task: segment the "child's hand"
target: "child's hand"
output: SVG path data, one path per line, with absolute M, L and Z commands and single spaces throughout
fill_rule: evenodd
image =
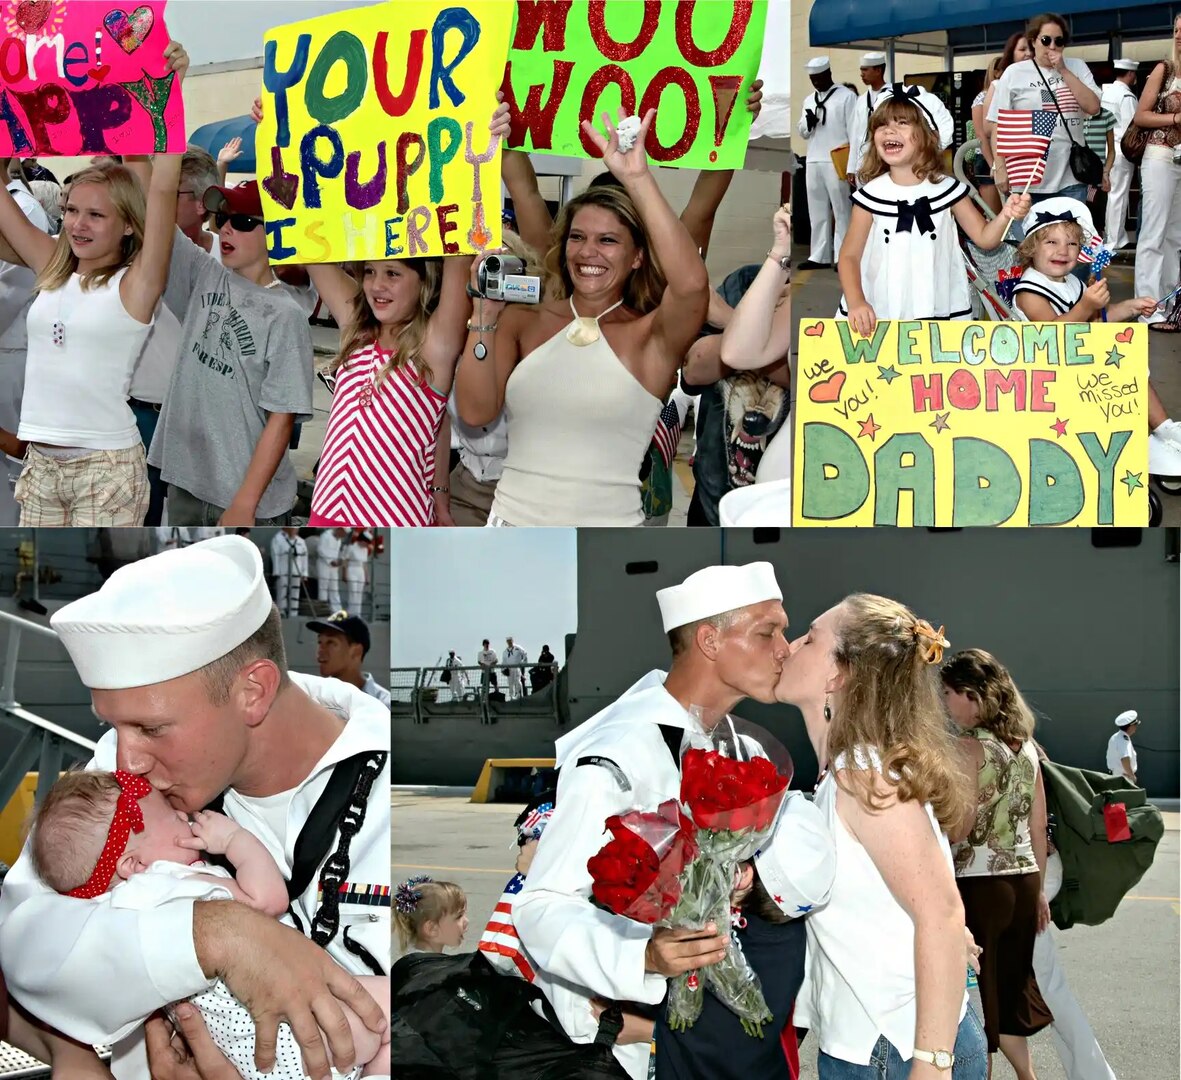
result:
M 1139 297 L 1126 301 L 1121 307 L 1126 308 L 1125 314 L 1138 317 L 1151 315 L 1156 309 L 1158 303 L 1154 297 Z M 1125 321 L 1121 317 L 1118 321 Z
M 1101 278 L 1091 282 L 1087 287 L 1082 298 L 1085 303 L 1092 308 L 1094 312 L 1098 312 L 1107 306 L 1110 301 L 1110 290 L 1106 281 Z
M 751 85 L 746 101 L 746 108 L 753 118 L 757 118 L 761 110 L 763 80 L 757 78 Z
M 191 826 L 194 836 L 192 842 L 181 840 L 182 845 L 215 854 L 225 854 L 234 837 L 242 827 L 224 815 L 213 811 L 199 811 L 194 817 Z
M 1023 221 L 1030 211 L 1032 206 L 1032 198 L 1027 194 L 1011 193 L 1008 198 L 1005 209 L 1011 219 L 1018 222 Z
M 263 109 L 261 97 L 255 97 L 251 111 L 252 120 L 257 124 L 261 123 L 263 118 Z
M 240 137 L 235 137 L 231 139 L 222 147 L 217 156 L 217 164 L 229 164 L 236 160 L 242 156 L 242 141 Z
M 851 308 L 848 315 L 848 321 L 855 332 L 867 337 L 872 334 L 876 326 L 876 314 L 870 304 L 864 302 Z

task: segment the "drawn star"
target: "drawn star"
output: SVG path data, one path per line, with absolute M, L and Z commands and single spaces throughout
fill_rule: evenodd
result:
M 890 384 L 895 378 L 900 377 L 900 373 L 896 371 L 893 366 L 879 366 L 878 369 L 880 373 L 878 378 Z
M 1067 433 L 1066 428 L 1068 421 L 1059 418 L 1056 424 L 1051 425 L 1051 429 L 1056 431 L 1059 438 L 1064 437 Z
M 861 429 L 858 437 L 868 436 L 873 442 L 877 433 L 882 427 L 875 422 L 871 413 L 865 421 L 861 422 Z
M 1144 487 L 1140 473 L 1132 474 L 1129 469 L 1120 482 L 1127 484 L 1129 496 L 1133 493 L 1136 488 Z
M 1113 346 L 1106 359 L 1105 366 L 1114 366 L 1118 368 L 1124 355 L 1118 351 L 1118 348 Z
M 774 902 L 780 906 L 783 902 L 782 897 L 776 894 L 773 898 Z
M 936 415 L 936 418 L 929 426 L 933 428 L 938 432 L 942 432 L 949 429 L 949 412 Z
M 799 905 L 795 908 L 797 913 L 806 913 L 812 911 L 813 905 Z

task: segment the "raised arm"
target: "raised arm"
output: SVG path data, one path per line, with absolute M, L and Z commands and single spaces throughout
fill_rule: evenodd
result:
M 791 298 L 779 303 L 789 275 L 779 261 L 790 253 L 790 220 L 786 207 L 780 207 L 773 216 L 773 242 L 760 270 L 739 303 L 722 336 L 720 351 L 721 362 L 734 370 L 757 370 L 786 357 L 790 351 L 791 337 Z
M 32 224 L 5 186 L 0 186 L 0 261 L 26 266 L 39 274 L 52 257 L 58 241 Z M 0 158 L 0 169 L 5 176 L 11 158 Z
M 342 328 L 347 327 L 352 320 L 359 293 L 359 285 L 344 269 L 340 264 L 332 263 L 307 264 L 305 268 L 313 285 L 338 326 Z M 365 303 L 363 297 L 360 302 Z
M 1032 198 L 1027 194 L 1011 193 L 999 214 L 987 221 L 970 199 L 964 198 L 951 207 L 952 214 L 959 226 L 973 243 L 984 250 L 993 250 L 1001 244 L 1011 221 L 1022 221 L 1028 214 L 1032 205 Z
M 519 334 L 525 314 L 502 302 L 483 299 L 476 299 L 471 324 L 479 329 L 469 330 L 466 345 L 454 378 L 456 410 L 466 425 L 481 426 L 493 422 L 503 409 L 505 389 L 508 379 L 520 358 Z M 481 256 L 471 266 L 471 285 L 475 289 Z M 475 354 L 481 342 L 486 352 L 485 359 L 478 359 Z
M 458 360 L 463 352 L 468 336 L 467 323 L 472 313 L 472 302 L 466 291 L 474 260 L 473 256 L 448 256 L 444 260 L 439 302 L 429 321 L 422 354 L 433 372 L 433 388 L 445 396 L 450 393 Z
M 1159 129 L 1181 125 L 1181 113 L 1160 113 L 1155 111 L 1162 91 L 1166 64 L 1160 63 L 1154 67 L 1147 79 L 1134 116 L 1134 121 L 1138 126 L 1149 129 Z
M 223 887 L 237 885 L 232 891 L 235 897 L 254 909 L 276 918 L 287 912 L 289 900 L 285 881 L 273 857 L 259 839 L 224 814 L 203 810 L 194 815 L 192 824 L 193 838 L 180 840 L 181 845 L 194 850 L 224 855 L 235 869 L 236 875 L 232 882 L 215 876 L 210 879 Z

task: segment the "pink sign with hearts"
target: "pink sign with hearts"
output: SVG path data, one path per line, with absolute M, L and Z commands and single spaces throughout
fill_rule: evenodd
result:
M 174 73 L 169 72 L 163 55 L 170 38 L 164 19 L 166 0 L 122 3 L 93 0 L 0 0 L 0 156 L 30 157 L 111 155 L 183 152 L 186 142 L 182 95 Z

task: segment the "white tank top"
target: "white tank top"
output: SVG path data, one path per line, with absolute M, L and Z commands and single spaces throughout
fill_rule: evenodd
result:
M 120 271 L 104 286 L 82 291 L 80 275 L 75 273 L 60 290 L 39 292 L 28 313 L 28 354 L 18 437 L 26 441 L 97 450 L 127 449 L 141 442 L 134 415 L 126 402 L 132 373 L 152 325 L 135 320 L 124 308 L 118 289 L 126 269 Z M 55 344 L 55 324 L 61 325 L 60 344 Z
M 913 922 L 889 889 L 867 852 L 837 816 L 835 771 L 846 767 L 844 754 L 837 759 L 815 794 L 815 805 L 821 812 L 835 841 L 837 871 L 828 903 L 810 914 L 807 920 L 808 949 L 805 979 L 796 1006 L 796 1025 L 816 1031 L 825 1054 L 856 1064 L 868 1065 L 874 1045 L 883 1034 L 906 1061 L 913 1055 L 916 1009 Z M 951 873 L 951 850 L 929 805 L 924 806 Z M 877 753 L 856 754 L 859 767 L 881 767 Z M 968 1003 L 966 989 L 958 1018 L 962 1019 Z
M 508 449 L 491 512 L 514 526 L 635 526 L 644 524 L 639 471 L 656 429 L 662 401 L 648 392 L 622 364 L 603 335 L 589 345 L 576 346 L 565 335 L 581 320 L 576 320 L 522 359 L 508 379 L 505 397 Z

